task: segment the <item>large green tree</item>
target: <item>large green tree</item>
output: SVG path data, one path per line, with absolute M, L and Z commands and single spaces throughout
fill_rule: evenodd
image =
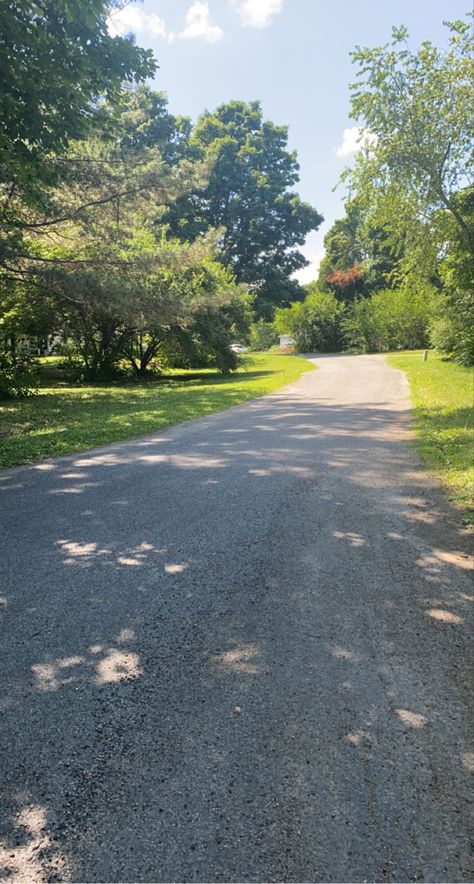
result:
M 122 91 L 119 102 L 109 107 L 115 128 L 119 135 L 122 148 L 131 151 L 142 151 L 146 149 L 159 149 L 163 161 L 173 165 L 184 159 L 192 128 L 190 118 L 179 116 L 177 117 L 170 113 L 166 94 L 155 90 L 141 83 L 136 89 Z
M 224 228 L 221 244 L 223 260 L 239 280 L 262 294 L 262 308 L 288 301 L 290 275 L 307 263 L 299 248 L 310 231 L 318 228 L 322 218 L 314 208 L 303 201 L 293 189 L 299 178 L 296 154 L 288 150 L 288 132 L 286 127 L 264 120 L 259 102 L 232 101 L 202 115 L 196 123 L 188 143 L 188 155 L 210 165 L 209 181 L 204 188 L 198 188 L 178 202 L 169 216 L 172 231 L 184 239 L 194 238 L 209 228 Z
M 29 210 L 29 222 L 22 241 L 22 249 L 10 263 L 4 278 L 15 292 L 14 298 L 0 298 L 0 326 L 10 338 L 12 333 L 29 333 L 48 305 L 50 327 L 74 340 L 89 376 L 108 376 L 124 356 L 140 375 L 171 341 L 186 340 L 189 353 L 212 359 L 224 370 L 235 367 L 235 359 L 229 346 L 233 339 L 233 326 L 248 314 L 248 295 L 236 286 L 229 271 L 216 261 L 220 232 L 210 230 L 190 243 L 171 238 L 162 221 L 165 209 L 191 184 L 189 162 L 165 162 L 159 148 L 121 137 L 127 128 L 125 119 L 117 139 L 106 138 L 100 130 L 88 139 L 71 144 L 67 155 L 71 171 L 68 180 L 48 190 L 49 213 L 46 219 L 38 208 Z M 25 303 L 34 299 L 44 310 L 25 311 Z M 193 182 L 201 174 L 197 162 L 191 170 Z
M 470 21 L 448 23 L 450 31 L 449 49 L 443 52 L 426 40 L 416 52 L 409 47 L 407 28 L 393 28 L 392 44 L 371 49 L 357 47 L 352 59 L 359 67 L 357 80 L 352 86 L 352 116 L 373 135 L 371 149 L 359 153 L 354 169 L 349 174 L 351 190 L 367 205 L 371 205 L 373 217 L 396 236 L 405 236 L 407 250 L 433 235 L 434 214 L 444 210 L 452 217 L 465 248 L 474 256 L 474 230 L 471 219 L 456 196 L 469 178 L 472 171 L 474 135 L 472 108 L 474 94 L 472 85 L 474 40 Z
M 87 193 L 89 177 L 100 175 L 100 166 L 90 167 L 68 150 L 71 144 L 83 140 L 98 129 L 110 131 L 115 122 L 110 109 L 121 102 L 123 81 L 142 80 L 154 72 L 156 66 L 151 52 L 135 46 L 131 39 L 110 36 L 106 21 L 118 4 L 118 0 L 88 0 L 87 5 L 77 0 L 19 0 L 3 3 L 0 26 L 0 263 L 7 286 L 25 252 L 25 239 L 42 229 L 45 233 L 65 212 L 56 198 L 59 185 L 84 180 Z M 111 198 L 117 192 L 112 187 Z
M 95 125 L 97 116 L 101 111 L 101 99 L 106 97 L 109 102 L 118 101 L 123 81 L 142 80 L 154 73 L 156 66 L 151 51 L 139 48 L 129 39 L 110 36 L 106 20 L 118 4 L 116 0 L 24 0 L 2 3 L 0 54 L 0 180 L 8 187 L 23 187 L 30 200 L 35 197 L 39 183 L 56 178 L 62 167 L 54 160 L 64 151 L 71 140 L 85 137 Z
M 458 343 L 454 350 L 461 361 L 474 360 L 469 328 L 474 322 L 474 304 L 472 294 L 472 270 L 474 259 L 474 218 L 471 199 L 467 197 L 473 164 L 474 127 L 472 110 L 474 99 L 473 32 L 470 20 L 447 23 L 450 33 L 448 49 L 443 52 L 426 40 L 416 52 L 409 47 L 407 28 L 393 28 L 391 44 L 371 49 L 358 47 L 352 57 L 359 69 L 357 80 L 352 87 L 352 116 L 372 135 L 370 148 L 360 151 L 353 169 L 346 171 L 344 178 L 349 181 L 351 194 L 363 208 L 368 225 L 384 229 L 389 245 L 398 256 L 397 273 L 399 283 L 410 282 L 415 288 L 426 283 L 443 284 L 448 295 Z M 457 266 L 469 267 L 470 285 L 466 290 L 465 273 L 450 273 L 454 261 Z

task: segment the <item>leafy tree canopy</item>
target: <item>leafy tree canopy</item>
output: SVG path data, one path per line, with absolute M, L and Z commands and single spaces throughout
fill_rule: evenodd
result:
M 318 279 L 321 289 L 332 289 L 340 300 L 351 300 L 358 295 L 368 295 L 373 291 L 391 284 L 394 273 L 398 265 L 400 245 L 395 249 L 385 228 L 371 224 L 370 212 L 364 211 L 361 200 L 347 200 L 344 218 L 337 220 L 327 233 L 324 240 L 325 254 L 320 266 Z
M 211 167 L 208 184 L 177 203 L 169 218 L 172 231 L 184 239 L 191 239 L 210 228 L 226 228 L 221 243 L 223 260 L 233 270 L 237 280 L 257 288 L 273 277 L 275 295 L 273 303 L 281 301 L 277 291 L 278 281 L 275 277 L 279 273 L 288 279 L 292 272 L 305 265 L 306 261 L 299 249 L 310 231 L 318 228 L 323 218 L 292 189 L 297 182 L 299 169 L 295 153 L 287 150 L 288 128 L 264 120 L 259 102 L 232 101 L 202 115 L 193 129 L 187 151 L 192 158 L 209 161 Z
M 154 73 L 156 66 L 151 51 L 136 47 L 130 39 L 110 36 L 107 27 L 107 19 L 117 5 L 116 0 L 89 0 L 86 4 L 78 0 L 17 0 L 2 4 L 0 55 L 0 182 L 23 188 L 31 201 L 38 198 L 39 182 L 51 183 L 59 172 L 52 157 L 65 149 L 71 140 L 84 137 L 94 125 L 101 108 L 100 98 L 105 96 L 111 102 L 117 101 L 123 81 L 142 80 Z
M 474 226 L 457 199 L 457 193 L 469 180 L 472 170 L 474 135 L 472 108 L 473 42 L 471 23 L 467 20 L 447 23 L 451 34 L 448 51 L 441 51 L 425 40 L 416 53 L 408 46 L 408 33 L 405 27 L 393 28 L 391 44 L 371 49 L 357 47 L 352 58 L 359 68 L 357 80 L 352 86 L 352 116 L 374 136 L 371 148 L 360 151 L 354 169 L 345 173 L 352 190 L 371 210 L 374 224 L 379 223 L 393 234 L 394 239 L 404 238 L 409 253 L 416 247 L 421 254 L 423 244 L 433 238 L 431 227 L 436 213 L 443 210 L 453 218 L 465 248 L 474 255 Z
M 417 290 L 425 284 L 434 284 L 448 295 L 443 331 L 435 334 L 438 347 L 443 337 L 450 342 L 443 350 L 465 364 L 474 361 L 473 337 L 470 330 L 474 325 L 474 304 L 472 296 L 472 269 L 474 258 L 474 215 L 472 203 L 472 176 L 474 135 L 473 98 L 473 40 L 472 21 L 446 22 L 450 32 L 449 48 L 443 52 L 426 40 L 416 52 L 409 47 L 407 28 L 393 28 L 391 45 L 371 49 L 358 47 L 352 56 L 359 69 L 357 80 L 352 87 L 352 116 L 372 135 L 370 147 L 359 152 L 354 168 L 345 172 L 343 178 L 349 181 L 351 196 L 363 210 L 366 227 L 381 228 L 386 236 L 386 244 L 396 257 L 396 266 L 389 279 L 402 287 L 408 283 Z
M 164 161 L 173 164 L 183 158 L 191 132 L 191 121 L 185 117 L 176 117 L 169 112 L 166 94 L 152 89 L 148 86 L 142 84 L 132 91 L 123 90 L 118 105 L 113 105 L 110 110 L 120 136 L 121 148 L 133 151 L 158 148 Z

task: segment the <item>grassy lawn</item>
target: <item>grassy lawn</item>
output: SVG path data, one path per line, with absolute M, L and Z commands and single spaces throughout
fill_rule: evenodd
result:
M 471 525 L 474 521 L 474 442 L 473 419 L 474 371 L 442 360 L 430 353 L 427 362 L 423 362 L 421 352 L 404 352 L 386 357 L 392 366 L 405 372 L 409 380 L 414 410 L 414 418 L 418 450 L 423 463 L 440 477 L 447 487 L 450 498 L 464 510 L 463 522 Z
M 214 370 L 173 372 L 165 378 L 138 383 L 120 383 L 83 386 L 60 378 L 55 358 L 44 360 L 39 394 L 25 399 L 0 403 L 0 466 L 11 466 L 31 462 L 149 433 L 169 425 L 215 412 L 275 390 L 294 381 L 305 371 L 312 370 L 313 366 L 302 358 L 264 353 L 247 355 L 243 366 L 231 376 L 223 376 Z

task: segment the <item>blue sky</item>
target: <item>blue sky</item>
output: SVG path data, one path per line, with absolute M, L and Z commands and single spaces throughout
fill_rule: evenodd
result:
M 348 54 L 356 44 L 372 46 L 389 41 L 392 25 L 407 24 L 414 47 L 426 38 L 440 46 L 447 45 L 447 30 L 442 23 L 445 19 L 464 18 L 469 5 L 466 0 L 295 0 L 145 0 L 141 3 L 132 3 L 114 17 L 112 27 L 116 32 L 133 31 L 139 45 L 152 48 L 160 66 L 155 79 L 156 88 L 168 94 L 170 111 L 194 118 L 204 110 L 233 99 L 261 100 L 264 116 L 289 127 L 289 146 L 298 152 L 301 179 L 298 189 L 303 199 L 312 203 L 326 217 L 318 232 L 310 235 L 303 250 L 311 265 L 300 273 L 302 283 L 314 278 L 323 252 L 323 237 L 336 218 L 342 215 L 342 188 L 332 192 L 341 172 L 355 154 L 349 152 L 353 138 L 343 131 L 356 125 L 349 117 L 349 84 L 355 73 Z

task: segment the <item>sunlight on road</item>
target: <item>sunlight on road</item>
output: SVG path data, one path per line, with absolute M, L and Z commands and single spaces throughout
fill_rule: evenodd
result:
M 64 856 L 54 847 L 51 837 L 46 833 L 47 819 L 46 811 L 41 805 L 32 804 L 19 812 L 14 822 L 15 835 L 13 837 L 0 839 L 0 861 L 2 876 L 10 882 L 17 884 L 35 884 L 46 881 L 44 863 L 46 859 L 55 878 L 63 872 L 65 868 Z

